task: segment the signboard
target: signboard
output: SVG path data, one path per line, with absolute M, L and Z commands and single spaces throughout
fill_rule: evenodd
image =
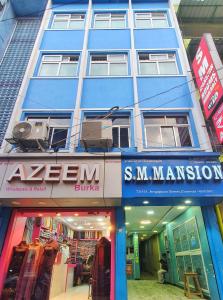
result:
M 124 159 L 122 165 L 122 173 L 123 187 L 122 192 L 124 198 L 143 197 L 166 197 L 170 198 L 181 197 L 222 197 L 223 193 L 223 174 L 221 166 L 217 161 L 188 160 L 183 159 Z
M 222 143 L 223 145 L 223 103 L 222 103 L 217 110 L 212 119 L 215 129 L 218 139 L 221 145 Z
M 213 56 L 212 56 L 215 49 L 217 54 L 216 48 L 210 52 L 208 45 L 208 39 L 212 39 L 210 35 L 206 34 L 202 38 L 194 60 L 192 65 L 193 69 L 195 75 L 198 88 L 200 93 L 201 101 L 203 105 L 205 116 L 208 119 L 212 113 L 223 95 L 223 88 L 220 80 L 218 74 L 218 67 L 214 61 Z
M 105 158 L 91 159 L 87 157 L 83 159 L 79 158 L 45 159 L 38 158 L 28 159 L 18 158 L 20 159 L 4 159 L 0 160 L 0 198 L 3 199 L 50 199 L 62 199 L 65 204 L 65 199 L 87 199 L 121 198 L 121 160 L 114 158 L 103 159 Z M 113 188 L 115 183 L 116 189 Z M 111 177 L 113 178 L 111 185 Z

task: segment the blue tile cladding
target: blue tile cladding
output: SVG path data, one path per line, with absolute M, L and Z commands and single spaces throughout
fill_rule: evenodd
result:
M 22 18 L 17 20 L 17 25 L 14 33 L 0 66 L 0 146 L 2 142 L 14 107 L 15 102 L 17 98 L 22 81 L 25 73 L 38 31 L 40 26 L 41 20 L 40 18 Z
M 58 78 L 32 78 L 30 82 L 24 103 L 23 104 L 23 108 L 28 109 L 74 109 L 76 96 L 78 79 Z

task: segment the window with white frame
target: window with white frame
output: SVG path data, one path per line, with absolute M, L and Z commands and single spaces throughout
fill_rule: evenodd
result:
M 140 13 L 135 13 L 135 27 L 138 28 L 162 28 L 169 27 L 169 25 L 167 15 L 165 12 L 138 12 Z
M 128 63 L 127 54 L 92 54 L 91 56 L 90 71 L 90 76 L 127 76 L 128 74 Z
M 100 29 L 103 28 L 125 28 L 126 26 L 126 15 L 123 13 L 96 13 L 94 17 L 94 28 Z
M 51 27 L 53 29 L 84 29 L 85 15 L 86 14 L 55 14 L 53 20 Z
M 175 75 L 179 74 L 176 60 L 176 55 L 173 53 L 149 53 L 143 52 L 145 53 L 138 53 L 139 67 L 139 74 L 142 75 Z
M 49 149 L 55 149 L 53 150 L 63 149 L 67 147 L 69 129 L 70 127 L 70 116 L 42 116 L 31 116 L 26 118 L 27 121 L 39 121 L 39 122 L 43 121 L 47 121 L 49 128 L 49 132 L 48 139 Z
M 39 74 L 37 75 L 44 77 L 54 76 L 63 77 L 72 77 L 77 76 L 78 68 L 79 55 L 43 55 L 41 64 L 39 70 Z
M 179 115 L 179 116 L 164 115 L 156 116 L 150 116 L 144 115 L 145 138 L 147 147 L 192 147 L 192 142 L 189 122 L 188 121 L 188 117 L 184 115 L 184 116 Z
M 129 148 L 130 146 L 130 118 L 127 116 L 114 116 L 106 118 L 112 120 L 112 127 L 113 143 L 113 147 L 116 148 Z M 87 120 L 92 119 L 96 120 L 98 118 L 95 116 L 87 116 L 86 118 Z

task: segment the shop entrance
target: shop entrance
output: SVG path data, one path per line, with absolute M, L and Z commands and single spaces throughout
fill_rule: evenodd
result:
M 214 275 L 213 267 L 212 272 L 206 271 L 212 263 L 202 215 L 200 207 L 176 206 L 144 206 L 142 207 L 125 207 L 127 236 L 126 241 L 126 270 L 128 282 L 128 300 L 148 299 L 173 300 L 183 300 L 189 299 L 184 296 L 184 274 L 194 272 L 196 273 L 203 293 L 203 297 L 211 299 L 211 286 Z M 194 286 L 193 281 L 190 281 L 190 286 L 193 291 Z
M 20 210 L 14 211 L 1 258 L 0 282 L 2 282 L 0 299 L 4 300 L 8 299 L 47 300 L 71 300 L 76 299 L 80 300 L 95 299 L 99 299 L 108 300 L 113 299 L 114 283 L 114 238 L 112 228 L 113 211 L 107 210 L 93 210 L 80 209 L 76 210 L 62 210 L 58 211 L 46 210 L 41 210 L 37 212 L 33 210 Z

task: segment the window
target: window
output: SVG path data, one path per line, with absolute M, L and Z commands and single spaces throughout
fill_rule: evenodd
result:
M 43 55 L 41 65 L 39 71 L 39 76 L 45 77 L 49 76 L 68 77 L 72 77 L 77 76 L 78 67 L 79 55 Z
M 66 148 L 68 135 L 70 124 L 70 117 L 66 116 L 62 117 L 56 116 L 44 117 L 46 116 L 40 116 L 36 117 L 35 116 L 31 117 L 27 117 L 27 121 L 40 121 L 40 122 L 44 120 L 48 122 L 49 126 L 49 135 L 48 137 L 49 149 L 54 149 L 54 150 L 58 149 L 62 149 Z
M 125 28 L 126 26 L 126 19 L 125 14 L 115 13 L 106 13 L 104 14 L 95 14 L 94 23 L 94 28 L 100 29 L 101 28 Z
M 54 17 L 51 28 L 54 29 L 84 29 L 85 14 L 55 14 Z
M 106 119 L 112 119 L 112 127 L 113 143 L 113 147 L 116 148 L 126 148 L 130 147 L 130 120 L 128 116 L 113 116 Z M 95 116 L 87 116 L 86 119 L 97 119 L 97 117 Z
M 145 135 L 147 147 L 191 147 L 192 145 L 191 137 L 190 132 L 190 128 L 188 122 L 188 118 L 185 116 L 144 116 Z
M 128 75 L 128 66 L 127 55 L 125 54 L 111 54 L 107 55 L 96 54 L 92 55 L 91 54 L 91 58 L 90 75 L 93 76 L 124 76 Z
M 139 62 L 139 71 L 140 75 L 174 75 L 178 74 L 178 70 L 176 61 L 176 57 L 174 53 L 140 53 L 138 54 Z
M 167 18 L 167 14 L 163 12 L 142 12 L 138 13 L 135 13 L 135 27 L 138 28 L 162 28 L 169 27 L 168 19 Z

